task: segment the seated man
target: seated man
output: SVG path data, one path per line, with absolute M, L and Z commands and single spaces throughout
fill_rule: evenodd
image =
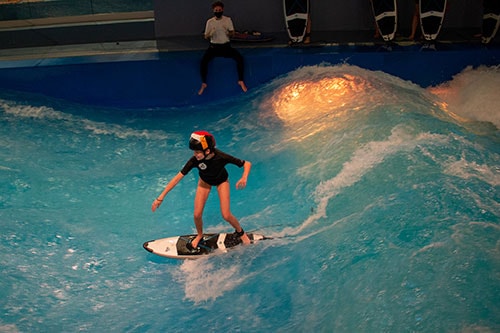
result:
M 210 40 L 210 46 L 206 51 L 201 61 L 200 70 L 202 84 L 198 94 L 201 95 L 207 86 L 208 63 L 215 57 L 221 57 L 232 58 L 236 61 L 238 76 L 238 83 L 243 91 L 246 92 L 247 88 L 244 82 L 244 65 L 243 58 L 239 52 L 230 46 L 230 37 L 234 32 L 234 27 L 231 18 L 223 15 L 224 4 L 220 1 L 216 1 L 212 5 L 214 16 L 207 21 L 204 34 L 204 38 Z

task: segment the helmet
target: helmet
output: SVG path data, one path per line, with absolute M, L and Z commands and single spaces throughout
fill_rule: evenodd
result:
M 215 144 L 216 144 L 214 136 L 210 133 L 205 131 L 197 131 L 192 133 L 189 142 L 189 147 L 191 150 L 195 150 L 204 151 L 207 149 L 213 150 L 215 148 Z

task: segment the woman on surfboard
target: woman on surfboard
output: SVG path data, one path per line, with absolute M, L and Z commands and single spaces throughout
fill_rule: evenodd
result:
M 166 186 L 162 193 L 153 201 L 152 208 L 153 213 L 160 206 L 166 196 L 192 168 L 197 168 L 199 172 L 199 179 L 195 197 L 194 208 L 194 221 L 197 232 L 197 237 L 187 244 L 187 248 L 192 251 L 199 251 L 198 246 L 203 238 L 203 222 L 202 215 L 209 193 L 214 185 L 218 192 L 222 217 L 235 228 L 235 234 L 241 239 L 244 244 L 250 244 L 250 239 L 242 228 L 238 220 L 230 211 L 230 187 L 228 179 L 228 174 L 225 168 L 225 164 L 233 164 L 239 167 L 243 167 L 243 175 L 236 184 L 236 189 L 242 189 L 246 187 L 248 177 L 251 167 L 251 163 L 234 157 L 215 148 L 215 139 L 213 135 L 205 131 L 197 131 L 192 133 L 189 142 L 189 148 L 193 151 L 193 155 L 181 170 Z
M 231 18 L 223 15 L 224 5 L 221 1 L 215 1 L 212 5 L 214 16 L 207 21 L 204 34 L 204 38 L 210 40 L 210 45 L 204 54 L 200 66 L 200 71 L 202 82 L 202 84 L 198 94 L 201 95 L 207 86 L 208 63 L 214 58 L 219 57 L 231 58 L 236 61 L 238 76 L 238 84 L 245 93 L 247 88 L 244 82 L 244 62 L 243 58 L 239 52 L 230 45 L 230 38 L 234 33 L 234 27 Z

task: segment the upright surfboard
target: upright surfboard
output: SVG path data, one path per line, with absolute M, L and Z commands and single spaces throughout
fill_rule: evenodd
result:
M 500 22 L 500 0 L 483 0 L 483 12 L 482 35 L 482 43 L 486 44 L 490 42 L 495 36 L 499 28 Z
M 420 22 L 423 36 L 426 40 L 431 41 L 436 39 L 439 34 L 444 19 L 447 0 L 419 0 Z
M 286 27 L 291 43 L 298 43 L 302 42 L 304 38 L 306 33 L 306 29 L 309 16 L 309 0 L 283 0 L 284 12 Z
M 203 240 L 199 245 L 199 249 L 192 251 L 188 249 L 186 245 L 192 241 L 197 235 L 184 235 L 171 237 L 148 241 L 143 244 L 143 248 L 148 251 L 157 255 L 169 258 L 178 259 L 198 259 L 211 254 L 220 253 L 225 253 L 229 249 L 242 244 L 241 240 L 235 233 L 216 233 L 212 234 L 205 234 Z M 247 233 L 248 236 L 253 243 L 260 240 L 271 239 L 263 235 L 257 234 Z
M 381 35 L 384 41 L 390 41 L 394 39 L 396 33 L 397 27 L 397 9 L 396 0 L 371 0 L 372 8 L 375 19 L 376 24 Z

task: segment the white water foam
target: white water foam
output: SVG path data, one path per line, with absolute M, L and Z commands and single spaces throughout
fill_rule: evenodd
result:
M 493 123 L 496 127 L 500 129 L 500 96 L 499 92 L 500 82 L 500 65 L 491 67 L 481 66 L 477 68 L 468 67 L 458 74 L 450 81 L 429 89 L 429 91 L 438 96 L 448 104 L 450 111 L 460 116 L 473 121 L 485 121 Z
M 475 178 L 480 180 L 493 186 L 500 186 L 500 168 L 497 166 L 492 167 L 485 164 L 480 164 L 474 161 L 469 161 L 463 156 L 458 160 L 452 160 L 448 162 L 445 168 L 444 172 L 450 175 L 456 176 L 464 179 L 468 179 Z
M 326 209 L 330 200 L 341 192 L 342 189 L 351 186 L 357 182 L 367 173 L 372 169 L 384 161 L 387 157 L 403 151 L 408 152 L 423 144 L 434 144 L 446 142 L 447 137 L 442 135 L 426 133 L 412 134 L 411 130 L 402 125 L 398 125 L 393 129 L 391 134 L 387 140 L 383 141 L 374 141 L 367 144 L 356 150 L 350 160 L 344 164 L 340 172 L 334 177 L 321 183 L 316 187 L 315 196 L 317 202 L 316 213 L 308 217 L 300 226 L 293 228 L 286 228 L 280 236 L 298 235 L 306 228 L 313 223 L 318 220 L 326 217 Z
M 151 140 L 166 140 L 170 136 L 163 131 L 145 130 L 138 130 L 115 124 L 111 124 L 103 122 L 94 121 L 58 111 L 46 106 L 33 106 L 14 103 L 4 100 L 0 100 L 0 109 L 3 109 L 5 113 L 18 117 L 52 121 L 57 121 L 66 122 L 71 125 L 66 128 L 78 132 L 84 129 L 96 135 L 110 135 L 121 139 L 134 138 L 141 138 Z
M 17 333 L 21 331 L 15 326 L 17 325 L 9 324 L 1 324 L 0 322 L 0 332 L 5 333 Z
M 197 304 L 208 301 L 212 301 L 221 296 L 226 292 L 232 290 L 241 283 L 244 278 L 238 274 L 240 270 L 240 266 L 236 264 L 222 267 L 216 267 L 214 260 L 208 260 L 205 258 L 191 261 L 187 260 L 183 262 L 179 269 L 175 269 L 172 273 L 175 280 L 184 286 L 185 298 L 191 300 Z

